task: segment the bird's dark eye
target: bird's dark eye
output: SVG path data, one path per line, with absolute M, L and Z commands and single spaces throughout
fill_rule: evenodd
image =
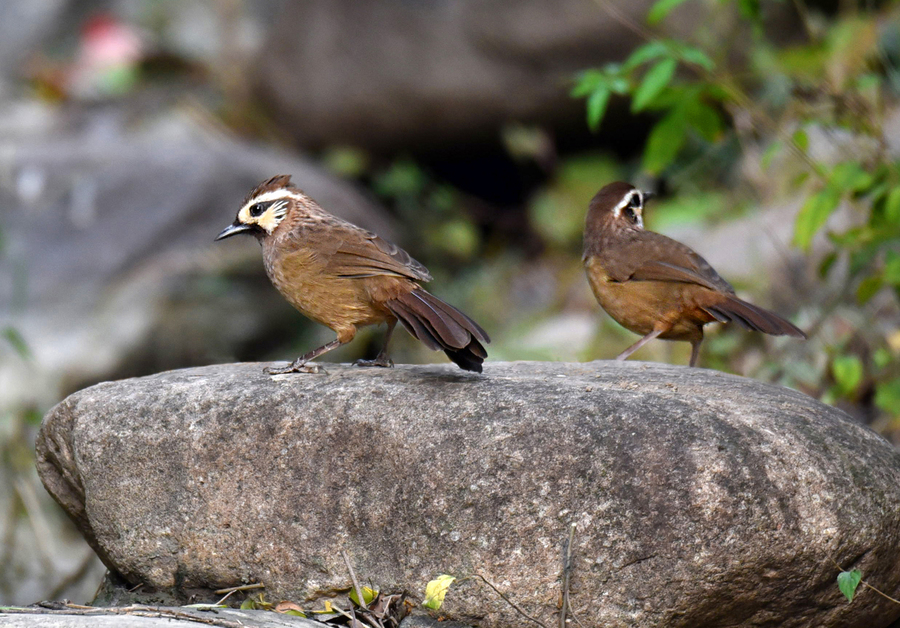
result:
M 631 198 L 629 205 L 630 208 L 637 208 L 641 206 L 641 200 L 639 195 L 638 194 L 634 194 Z
M 267 206 L 263 203 L 255 203 L 250 209 L 250 215 L 253 217 L 259 217 L 265 210 Z

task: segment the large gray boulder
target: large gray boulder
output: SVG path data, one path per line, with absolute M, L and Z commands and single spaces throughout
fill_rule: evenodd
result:
M 361 580 L 385 592 L 405 590 L 420 598 L 427 582 L 442 573 L 486 578 L 524 611 L 549 625 L 556 620 L 561 589 L 563 547 L 570 524 L 576 525 L 570 588 L 571 607 L 584 626 L 886 626 L 900 615 L 900 608 L 865 588 L 848 604 L 834 584 L 839 568 L 860 568 L 869 584 L 896 598 L 900 589 L 900 454 L 880 437 L 838 411 L 796 392 L 708 370 L 634 362 L 488 363 L 482 376 L 443 366 L 402 366 L 388 371 L 327 364 L 327 373 L 268 377 L 260 364 L 235 364 L 168 372 L 149 377 L 100 384 L 69 396 L 46 416 L 37 441 L 38 470 L 47 489 L 71 516 L 107 566 L 144 592 L 200 601 L 213 589 L 261 581 L 268 599 L 314 604 L 346 593 L 351 583 L 340 551 L 345 549 Z M 525 620 L 476 577 L 454 585 L 441 610 L 450 618 L 486 626 L 520 626 Z

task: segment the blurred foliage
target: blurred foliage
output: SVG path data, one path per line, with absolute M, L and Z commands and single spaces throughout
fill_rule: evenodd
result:
M 590 199 L 598 190 L 598 182 L 616 180 L 620 175 L 620 167 L 608 155 L 587 153 L 564 160 L 557 169 L 552 180 L 532 197 L 528 210 L 530 223 L 551 245 L 570 250 L 580 256 L 580 252 L 584 222 L 586 199 Z
M 406 221 L 420 225 L 426 238 L 426 248 L 451 262 L 471 261 L 477 255 L 480 245 L 480 236 L 473 221 L 457 209 L 459 205 L 458 193 L 453 187 L 439 182 L 429 175 L 412 159 L 398 159 L 383 170 L 376 173 L 373 182 L 373 189 L 384 200 L 391 204 Z
M 874 404 L 887 418 L 881 429 L 900 431 L 900 334 L 897 305 L 900 300 L 900 165 L 890 147 L 887 112 L 896 110 L 900 72 L 900 21 L 897 3 L 865 5 L 842 4 L 838 15 L 826 16 L 800 1 L 793 3 L 803 42 L 780 47 L 766 25 L 766 9 L 784 11 L 785 4 L 722 0 L 715 8 L 732 14 L 735 19 L 703 21 L 689 41 L 656 37 L 652 31 L 638 27 L 646 41 L 623 62 L 585 71 L 577 77 L 572 95 L 586 100 L 588 126 L 599 129 L 612 95 L 629 96 L 632 112 L 652 112 L 656 117 L 644 148 L 641 169 L 677 185 L 706 191 L 708 203 L 690 198 L 669 205 L 694 203 L 694 213 L 717 213 L 716 189 L 722 184 L 694 169 L 688 183 L 681 175 L 698 153 L 709 153 L 735 142 L 742 148 L 733 167 L 757 160 L 762 197 L 802 196 L 794 226 L 793 246 L 819 261 L 819 280 L 830 289 L 809 292 L 823 313 L 806 328 L 819 337 L 827 362 L 797 367 L 788 380 L 827 401 L 853 404 L 865 413 Z M 647 15 L 648 29 L 660 23 L 686 0 L 657 0 Z M 792 370 L 793 366 L 768 364 L 759 369 L 770 374 Z M 839 318 L 852 316 L 852 324 L 841 325 Z M 726 32 L 711 30 L 729 23 Z M 714 353 L 724 348 L 711 341 Z

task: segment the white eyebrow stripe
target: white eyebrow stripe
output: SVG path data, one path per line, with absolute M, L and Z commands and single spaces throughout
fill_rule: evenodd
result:
M 642 208 L 643 202 L 642 194 L 639 189 L 634 189 L 624 196 L 622 201 L 619 202 L 614 208 L 613 213 L 616 218 L 620 217 L 622 210 L 629 205 L 629 204 L 636 193 L 640 199 L 640 204 Z
M 280 189 L 266 192 L 253 198 L 242 208 L 248 208 L 257 203 L 281 200 L 293 199 L 301 202 L 304 201 L 304 196 L 298 193 L 285 189 Z

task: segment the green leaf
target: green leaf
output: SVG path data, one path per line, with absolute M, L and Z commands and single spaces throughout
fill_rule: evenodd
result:
M 820 264 L 818 269 L 818 273 L 821 278 L 825 278 L 831 269 L 838 258 L 837 252 L 833 251 L 825 256 Z
M 900 253 L 893 251 L 888 251 L 883 276 L 885 282 L 895 285 L 900 285 Z
M 708 71 L 714 70 L 715 64 L 711 58 L 704 52 L 698 48 L 686 45 L 678 45 L 676 52 L 676 56 L 681 60 L 686 63 L 698 66 Z
M 594 69 L 590 69 L 580 73 L 576 78 L 576 82 L 570 93 L 570 97 L 577 98 L 586 97 L 594 91 L 606 78 L 604 74 L 598 70 Z
M 587 122 L 591 131 L 596 132 L 605 114 L 610 96 L 610 90 L 605 88 L 600 88 L 595 91 L 588 97 L 587 104 Z
M 683 111 L 677 109 L 672 111 L 656 124 L 650 134 L 645 148 L 643 160 L 643 168 L 651 174 L 658 174 L 674 161 L 686 140 L 686 125 L 684 119 Z
M 759 0 L 738 0 L 737 4 L 738 4 L 740 15 L 744 18 L 753 21 L 759 21 L 761 16 L 760 5 Z
M 795 223 L 794 244 L 804 251 L 808 250 L 814 236 L 825 224 L 840 202 L 840 195 L 830 188 L 826 188 L 810 197 L 799 212 Z
M 715 141 L 721 132 L 723 127 L 722 120 L 718 110 L 704 103 L 701 97 L 701 93 L 696 93 L 684 101 L 685 113 L 687 122 L 706 140 L 711 142 Z
M 257 607 L 253 599 L 249 597 L 243 601 L 240 607 L 241 610 L 255 610 Z
M 840 192 L 864 192 L 874 184 L 874 178 L 871 174 L 864 170 L 860 163 L 855 161 L 848 161 L 837 164 L 832 170 L 829 182 L 829 186 Z
M 896 187 L 889 192 L 885 203 L 885 216 L 889 222 L 900 224 L 900 187 Z
M 624 95 L 630 91 L 631 87 L 630 83 L 625 77 L 619 76 L 609 76 L 607 85 L 609 90 L 615 94 Z
M 854 570 L 841 572 L 836 579 L 840 590 L 851 603 L 861 579 L 861 572 L 855 568 Z
M 854 391 L 862 380 L 864 369 L 861 360 L 856 356 L 839 356 L 834 358 L 832 362 L 832 372 L 836 382 L 842 394 L 845 396 Z
M 668 58 L 660 61 L 656 64 L 645 74 L 641 83 L 635 91 L 632 103 L 632 112 L 637 112 L 642 110 L 667 86 L 673 77 L 677 64 L 676 59 Z
M 450 586 L 457 578 L 449 575 L 440 575 L 436 579 L 431 581 L 426 585 L 425 594 L 426 598 L 422 605 L 437 611 L 441 606 L 448 590 Z
M 647 15 L 647 22 L 652 25 L 656 24 L 663 20 L 669 13 L 680 5 L 686 1 L 684 0 L 658 0 L 650 9 Z
M 876 406 L 895 417 L 900 416 L 900 379 L 894 379 L 892 380 L 880 383 L 876 386 L 875 399 L 874 399 Z
M 883 368 L 893 361 L 893 357 L 889 349 L 885 347 L 878 347 L 873 354 L 872 360 L 877 368 Z
M 351 146 L 334 146 L 325 150 L 320 160 L 328 170 L 340 176 L 348 178 L 356 177 L 360 177 L 368 171 L 370 163 L 369 155 L 364 151 L 358 148 Z
M 32 354 L 28 345 L 24 338 L 18 330 L 12 326 L 8 326 L 2 330 L 2 335 L 22 359 L 27 360 L 31 358 Z
M 876 92 L 880 91 L 884 79 L 880 75 L 873 73 L 864 73 L 857 76 L 854 80 L 856 90 L 863 92 L 869 90 Z
M 301 617 L 306 618 L 307 616 L 303 612 L 292 609 L 288 609 L 290 610 L 283 611 L 282 614 Z
M 809 179 L 811 174 L 809 170 L 802 170 L 791 178 L 791 186 L 796 188 L 801 187 Z
M 863 279 L 857 288 L 856 293 L 857 302 L 862 305 L 868 302 L 884 285 L 881 275 L 873 275 Z
M 393 162 L 387 170 L 377 176 L 374 182 L 374 186 L 377 193 L 383 196 L 394 198 L 413 196 L 421 193 L 427 183 L 427 176 L 418 164 L 408 159 L 402 159 Z
M 626 73 L 650 61 L 664 56 L 668 57 L 671 56 L 671 50 L 669 46 L 661 40 L 655 40 L 636 48 L 624 63 L 622 68 Z
M 366 586 L 362 586 L 362 594 L 366 605 L 369 605 L 378 595 L 378 591 Z M 349 594 L 349 598 L 358 606 L 364 606 L 360 604 L 355 588 Z
M 808 149 L 809 144 L 809 140 L 807 132 L 803 129 L 797 129 L 792 136 L 792 140 L 801 151 L 806 152 Z

